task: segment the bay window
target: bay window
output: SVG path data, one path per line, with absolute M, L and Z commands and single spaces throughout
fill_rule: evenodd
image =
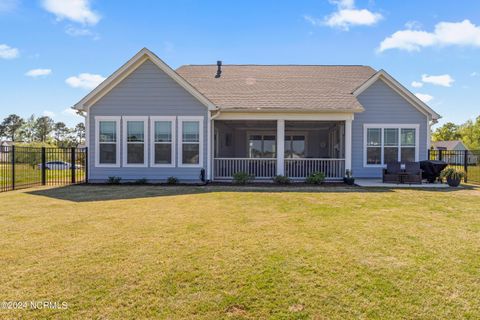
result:
M 390 162 L 409 162 L 418 161 L 418 143 L 419 125 L 394 125 L 396 124 L 381 125 L 369 124 L 364 126 L 364 166 L 383 166 Z
M 151 117 L 151 122 L 150 126 L 151 134 L 151 167 L 175 167 L 175 154 L 174 150 L 175 140 L 175 117 Z
M 203 163 L 203 117 L 179 117 L 179 139 L 178 150 L 179 166 L 189 167 L 202 167 Z
M 120 147 L 119 148 L 120 117 L 98 116 L 95 119 L 95 165 L 98 167 L 118 167 L 119 163 Z
M 146 146 L 147 128 L 147 121 L 148 117 L 133 117 L 129 116 L 127 117 L 123 117 L 123 165 L 126 167 L 147 167 L 147 150 Z

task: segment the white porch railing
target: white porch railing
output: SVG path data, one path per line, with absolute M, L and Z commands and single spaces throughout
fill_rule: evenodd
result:
M 275 158 L 214 158 L 214 177 L 217 179 L 231 179 L 236 172 L 245 172 L 253 176 L 257 179 L 270 178 L 276 175 L 276 171 L 277 167 Z
M 274 158 L 214 158 L 214 179 L 231 179 L 236 172 L 245 172 L 253 176 L 257 179 L 269 179 L 277 174 L 277 160 Z M 345 173 L 345 159 L 315 158 L 299 158 L 297 159 L 284 159 L 285 176 L 295 179 L 304 179 L 314 172 L 323 172 L 327 179 L 338 179 L 343 177 Z
M 326 179 L 333 179 L 342 178 L 345 173 L 345 159 L 315 158 L 298 158 L 296 159 L 285 159 L 285 175 L 291 178 L 303 179 L 307 177 L 312 173 L 317 172 L 324 172 Z

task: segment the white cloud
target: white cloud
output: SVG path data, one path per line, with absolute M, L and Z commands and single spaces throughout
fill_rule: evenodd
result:
M 10 12 L 16 9 L 19 3 L 19 1 L 17 0 L 0 0 L 0 12 Z
M 17 48 L 13 48 L 5 44 L 0 44 L 0 59 L 13 59 L 19 56 L 19 51 Z
M 61 113 L 66 116 L 82 117 L 75 111 L 75 110 L 71 108 L 66 108 L 68 109 L 64 109 Z
M 83 37 L 81 36 L 93 37 L 94 41 L 100 39 L 100 36 L 95 32 L 88 28 L 80 28 L 70 25 L 68 25 L 65 29 L 65 33 L 71 36 L 76 37 Z
M 93 25 L 97 24 L 100 20 L 101 16 L 90 8 L 90 0 L 43 0 L 42 4 L 43 4 L 44 9 L 52 13 L 56 16 L 58 20 L 66 19 L 84 24 Z
M 434 99 L 434 97 L 428 94 L 419 93 L 415 93 L 415 97 L 416 96 L 421 100 L 426 103 L 427 103 L 432 100 Z
M 102 76 L 97 74 L 83 73 L 82 73 L 77 76 L 73 76 L 66 79 L 65 82 L 69 85 L 74 88 L 93 89 L 106 79 Z
M 43 111 L 43 116 L 47 116 L 51 118 L 54 118 L 55 117 L 55 113 L 51 111 L 47 110 Z
M 423 83 L 421 82 L 415 81 L 414 80 L 411 84 L 412 87 L 419 88 L 423 86 Z
M 32 69 L 25 73 L 26 76 L 33 77 L 47 76 L 51 74 L 52 72 L 52 70 L 50 69 Z
M 381 52 L 391 49 L 397 49 L 409 51 L 418 51 L 425 47 L 438 46 L 448 46 L 452 45 L 461 46 L 469 46 L 480 47 L 480 27 L 473 24 L 467 19 L 461 22 L 441 22 L 435 25 L 434 31 L 430 32 L 419 30 L 412 30 L 410 29 L 397 31 L 390 36 L 384 39 L 380 44 L 378 51 Z
M 330 0 L 329 2 L 337 6 L 337 11 L 325 17 L 321 20 L 308 15 L 303 16 L 305 20 L 315 26 L 324 25 L 335 28 L 339 28 L 346 31 L 351 27 L 356 26 L 370 26 L 375 24 L 380 21 L 383 17 L 380 13 L 375 13 L 365 9 L 356 9 L 355 6 L 354 0 Z
M 455 80 L 448 74 L 440 75 L 436 76 L 424 74 L 422 76 L 422 81 L 425 83 L 429 83 L 435 85 L 447 87 L 451 87 L 452 84 Z

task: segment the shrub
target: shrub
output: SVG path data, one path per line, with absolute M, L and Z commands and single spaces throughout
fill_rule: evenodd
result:
M 274 176 L 273 179 L 274 183 L 279 184 L 284 184 L 282 185 L 290 184 L 291 180 L 286 176 L 282 175 L 276 175 L 278 176 Z
M 111 176 L 109 177 L 108 178 L 107 183 L 110 184 L 120 184 L 120 183 L 122 179 L 123 178 L 115 176 Z
M 234 183 L 239 184 L 246 184 L 250 182 L 254 179 L 254 176 L 249 174 L 246 172 L 241 171 L 233 174 L 233 179 Z
M 134 184 L 141 185 L 147 184 L 147 180 L 146 178 L 142 178 L 137 180 L 134 182 Z
M 178 178 L 177 178 L 173 176 L 169 177 L 167 179 L 167 184 L 172 185 L 178 184 L 179 182 Z
M 441 178 L 444 179 L 461 180 L 464 176 L 465 175 L 464 173 L 453 168 L 447 168 L 442 171 L 440 175 Z
M 313 172 L 307 177 L 306 182 L 306 183 L 311 184 L 321 184 L 324 182 L 325 178 L 325 174 L 322 172 Z

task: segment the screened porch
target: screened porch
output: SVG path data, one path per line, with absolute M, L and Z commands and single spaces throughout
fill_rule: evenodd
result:
M 314 172 L 323 172 L 327 178 L 334 179 L 343 177 L 345 170 L 345 121 L 292 121 L 238 120 L 215 120 L 214 125 L 214 176 L 216 180 L 231 179 L 236 172 L 245 172 L 251 174 L 257 179 L 269 179 L 277 174 L 281 174 L 297 180 L 304 179 Z

